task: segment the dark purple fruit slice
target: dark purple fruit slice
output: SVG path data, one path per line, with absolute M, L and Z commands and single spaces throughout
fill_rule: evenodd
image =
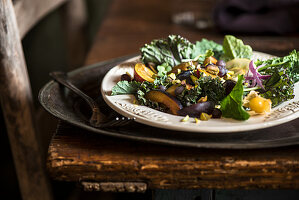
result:
M 189 115 L 191 117 L 200 117 L 201 113 L 205 113 L 210 114 L 212 113 L 215 107 L 215 105 L 214 103 L 210 101 L 205 101 L 207 102 L 203 102 L 195 104 L 185 107 L 182 109 L 178 111 L 178 115 L 184 116 Z
M 154 102 L 160 103 L 164 105 L 169 109 L 172 114 L 177 115 L 177 112 L 183 107 L 181 103 L 174 97 L 167 93 L 167 92 L 159 90 L 151 90 L 153 91 L 149 91 L 146 95 L 145 98 L 150 100 Z

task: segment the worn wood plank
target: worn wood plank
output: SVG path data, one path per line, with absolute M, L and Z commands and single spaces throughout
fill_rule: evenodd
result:
M 12 3 L 10 0 L 2 0 L 0 3 L 0 90 L 1 104 L 5 120 L 15 165 L 23 199 L 33 200 L 34 199 L 51 199 L 51 194 L 41 157 L 41 155 L 37 140 L 37 135 L 35 131 L 34 117 L 32 115 L 33 105 L 30 85 L 25 62 L 15 15 Z
M 56 135 L 53 139 L 49 148 L 48 167 L 52 177 L 58 180 L 78 181 L 115 182 L 121 182 L 138 181 L 147 183 L 149 189 L 193 189 L 204 188 L 235 189 L 240 188 L 245 189 L 270 188 L 274 189 L 281 188 L 288 189 L 286 188 L 299 189 L 299 153 L 298 146 L 293 147 L 258 150 L 226 150 L 185 148 L 142 143 L 106 137 L 100 135 L 89 133 L 62 122 L 59 126 Z

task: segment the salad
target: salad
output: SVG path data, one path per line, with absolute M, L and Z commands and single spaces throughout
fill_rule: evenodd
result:
M 134 65 L 134 78 L 128 73 L 121 75 L 121 79 L 112 89 L 111 95 L 133 94 L 136 99 L 134 103 L 152 108 L 157 110 L 175 115 L 183 116 L 182 121 L 187 121 L 190 117 L 194 117 L 195 121 L 204 120 L 208 120 L 211 118 L 232 118 L 238 120 L 247 120 L 253 115 L 262 115 L 270 112 L 272 108 L 283 102 L 294 98 L 294 84 L 299 81 L 299 52 L 294 50 L 284 57 L 277 57 L 266 60 L 252 60 L 253 51 L 251 47 L 243 43 L 243 41 L 231 35 L 225 35 L 222 45 L 210 40 L 204 39 L 193 44 L 185 38 L 178 35 L 170 35 L 166 38 L 153 40 L 150 44 L 146 44 L 140 49 L 141 55 L 141 61 Z

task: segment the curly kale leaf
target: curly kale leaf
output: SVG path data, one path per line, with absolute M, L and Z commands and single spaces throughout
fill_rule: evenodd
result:
M 178 100 L 185 106 L 189 106 L 189 105 L 197 103 L 200 97 L 204 97 L 207 96 L 208 101 L 211 101 L 217 104 L 225 97 L 225 89 L 219 78 L 214 79 L 209 76 L 208 76 L 200 78 L 196 82 L 196 87 L 189 89 L 185 88 L 181 94 L 177 96 Z
M 212 50 L 210 51 L 214 52 L 214 57 L 218 60 L 223 53 L 223 49 L 222 45 L 219 44 L 211 40 L 208 40 L 204 38 L 200 41 L 197 41 L 195 44 L 192 55 L 193 58 L 197 57 L 199 55 L 206 54 L 204 53 L 208 50 Z
M 257 60 L 255 63 L 256 66 L 264 65 L 264 66 L 259 68 L 258 71 L 265 74 L 270 74 L 274 73 L 278 70 L 282 68 L 286 69 L 285 73 L 287 73 L 287 74 L 294 82 L 295 83 L 299 81 L 299 52 L 298 52 L 295 50 L 293 50 L 290 54 L 284 57 L 280 57 L 267 60 L 263 61 L 264 60 Z
M 252 48 L 248 45 L 244 45 L 243 41 L 231 35 L 226 35 L 224 38 L 223 44 L 223 48 L 224 54 L 220 58 L 226 61 L 227 61 L 231 60 L 235 58 L 246 58 L 250 59 L 252 56 Z
M 141 58 L 144 63 L 149 63 L 149 62 L 153 63 L 157 65 L 161 65 L 165 63 L 172 67 L 177 65 L 181 63 L 183 58 L 184 59 L 191 59 L 194 46 L 194 45 L 185 38 L 182 37 L 178 35 L 169 35 L 168 38 L 164 39 L 159 39 L 153 40 L 150 44 L 146 44 L 140 49 L 141 53 Z
M 271 78 L 267 80 L 263 83 L 266 91 L 260 91 L 261 95 L 265 98 L 271 99 L 273 108 L 283 102 L 294 98 L 294 83 L 299 82 L 299 52 L 293 50 L 290 54 L 284 57 L 280 57 L 267 60 L 263 61 L 262 60 L 258 60 L 254 63 L 258 66 L 265 65 L 257 69 L 262 74 L 266 74 L 271 75 Z
M 289 100 L 294 98 L 294 84 L 292 80 L 288 75 L 286 72 L 288 70 L 284 69 L 280 70 L 276 69 L 276 71 L 272 74 L 271 78 L 264 82 L 264 85 L 265 91 L 260 91 L 260 95 L 265 98 L 267 99 L 271 99 L 272 103 L 272 107 L 274 107 L 285 101 Z
M 201 89 L 198 85 L 198 87 L 190 88 L 192 89 L 187 89 L 185 88 L 182 93 L 176 96 L 179 101 L 181 102 L 184 107 L 193 104 L 197 103 L 197 101 L 201 95 Z
M 212 101 L 216 104 L 220 104 L 219 103 L 225 96 L 225 89 L 222 83 L 221 82 L 220 78 L 213 78 L 209 76 L 205 76 L 207 77 L 203 77 L 197 80 L 197 82 L 202 91 L 201 92 L 201 97 L 207 96 L 208 100 L 208 101 Z

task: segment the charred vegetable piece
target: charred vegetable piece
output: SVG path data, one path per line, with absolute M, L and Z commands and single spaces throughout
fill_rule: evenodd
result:
M 216 64 L 217 63 L 217 59 L 212 56 L 205 58 L 204 63 L 203 62 L 204 66 L 205 66 L 209 64 Z
M 153 77 L 154 73 L 155 74 L 152 70 L 147 67 L 142 63 L 137 63 L 134 68 L 134 79 L 139 82 L 147 81 L 153 83 L 155 79 Z
M 184 71 L 182 72 L 176 76 L 178 78 L 176 79 L 183 80 L 184 80 L 190 77 L 192 73 L 190 72 L 192 71 Z
M 173 85 L 169 87 L 166 91 L 168 93 L 173 96 L 175 96 L 175 92 L 176 88 L 180 86 L 179 84 L 175 84 L 177 85 Z
M 174 66 L 170 72 L 170 73 L 174 73 L 176 74 L 180 71 L 187 71 L 189 67 L 193 64 L 193 65 L 197 65 L 197 63 L 195 62 L 186 62 L 182 63 L 176 66 Z
M 219 69 L 218 66 L 217 66 L 213 64 L 208 64 L 206 67 L 206 71 L 211 74 L 213 75 L 217 75 L 219 73 Z
M 159 90 L 151 90 L 153 91 L 149 91 L 145 96 L 145 98 L 152 101 L 152 102 L 156 102 L 164 105 L 169 109 L 172 114 L 177 115 L 178 111 L 183 107 L 181 103 L 174 97 L 167 93 L 167 92 Z
M 178 114 L 182 116 L 189 115 L 191 117 L 195 117 L 200 118 L 202 112 L 203 113 L 212 114 L 213 111 L 215 107 L 215 104 L 211 101 L 208 101 L 204 102 L 198 103 L 185 107 L 178 111 Z

